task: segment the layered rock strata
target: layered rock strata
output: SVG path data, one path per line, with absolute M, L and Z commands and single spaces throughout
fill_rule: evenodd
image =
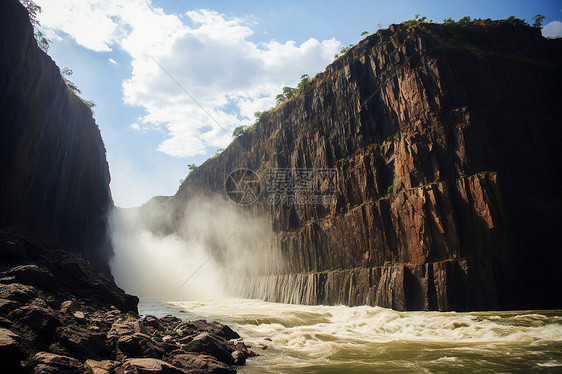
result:
M 245 208 L 269 221 L 276 234 L 274 241 L 286 260 L 284 268 L 247 281 L 240 294 L 275 301 L 315 304 L 319 303 L 368 304 L 404 310 L 463 310 L 561 307 L 562 297 L 558 265 L 562 259 L 559 209 L 562 205 L 562 106 L 561 41 L 542 38 L 539 29 L 497 21 L 458 26 L 424 24 L 416 26 L 394 25 L 362 40 L 357 46 L 331 64 L 294 97 L 261 117 L 254 127 L 236 139 L 223 153 L 209 160 L 189 175 L 175 196 L 151 201 L 149 205 L 166 206 L 171 213 L 146 219 L 161 234 L 175 231 L 186 202 L 201 192 L 224 194 L 223 183 L 231 171 L 244 167 L 258 172 L 264 187 L 271 169 L 337 169 L 337 183 L 333 195 L 327 183 L 318 183 L 316 193 L 333 196 L 335 200 L 321 204 L 269 204 L 265 198 Z M 296 191 L 284 191 L 294 198 Z

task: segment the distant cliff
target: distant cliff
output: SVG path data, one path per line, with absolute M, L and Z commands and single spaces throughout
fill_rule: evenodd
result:
M 113 204 L 109 188 L 110 176 L 103 142 L 89 108 L 69 90 L 62 78 L 59 69 L 51 59 L 38 48 L 26 10 L 17 0 L 5 0 L 0 3 L 0 102 L 0 226 L 22 224 L 71 250 L 84 254 L 99 271 L 109 274 L 108 259 L 113 252 L 106 230 L 106 215 Z
M 251 168 L 265 181 L 268 170 L 279 168 L 336 168 L 338 175 L 334 202 L 321 205 L 299 204 L 270 204 L 262 199 L 248 208 L 270 221 L 287 264 L 284 270 L 250 280 L 242 295 L 275 301 L 317 304 L 377 305 L 402 310 L 463 310 L 562 307 L 560 267 L 562 256 L 561 218 L 562 198 L 562 42 L 543 38 L 538 29 L 501 22 L 474 23 L 461 28 L 427 23 L 413 27 L 394 25 L 362 40 L 356 47 L 332 63 L 297 95 L 277 108 L 262 115 L 258 123 L 232 143 L 223 153 L 209 160 L 189 175 L 175 197 L 150 202 L 181 209 L 196 191 L 222 192 L 226 175 L 238 168 Z M 159 231 L 172 230 L 177 216 L 172 214 L 167 221 L 152 217 Z

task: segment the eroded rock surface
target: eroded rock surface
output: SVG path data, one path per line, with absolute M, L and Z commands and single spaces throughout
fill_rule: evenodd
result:
M 261 178 L 265 195 L 268 171 L 276 169 L 337 169 L 334 202 L 319 204 L 270 204 L 263 198 L 246 208 L 270 223 L 276 234 L 273 241 L 284 256 L 285 267 L 248 280 L 241 295 L 276 301 L 306 303 L 365 304 L 410 310 L 534 309 L 562 307 L 562 285 L 558 267 L 562 260 L 562 217 L 559 213 L 562 199 L 562 92 L 562 42 L 543 38 L 537 28 L 515 26 L 503 21 L 455 28 L 430 23 L 419 27 L 394 25 L 362 40 L 357 46 L 331 64 L 292 99 L 263 114 L 255 126 L 237 139 L 222 153 L 206 161 L 188 176 L 175 196 L 154 198 L 141 211 L 147 226 L 160 233 L 178 232 L 185 203 L 204 193 L 224 195 L 224 178 L 237 168 L 253 169 Z M 319 185 L 316 194 L 330 194 L 326 183 Z M 154 214 L 156 205 L 169 215 Z M 298 193 L 290 190 L 287 194 L 292 198 Z
M 92 270 L 88 262 L 76 254 L 64 251 L 52 243 L 22 228 L 0 228 L 0 360 L 2 368 L 12 373 L 83 373 L 106 374 L 129 373 L 235 373 L 234 365 L 243 365 L 247 358 L 255 355 L 241 340 L 239 335 L 227 326 L 215 321 L 184 321 L 171 315 L 160 318 L 153 316 L 138 317 L 138 298 L 128 295 L 103 275 Z M 6 260 L 3 254 L 14 245 L 22 249 Z

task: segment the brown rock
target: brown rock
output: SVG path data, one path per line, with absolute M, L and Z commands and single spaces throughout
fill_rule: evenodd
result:
M 49 350 L 54 353 L 70 356 L 82 361 L 89 359 L 100 359 L 108 354 L 105 342 L 106 335 L 102 333 L 97 333 L 85 328 L 75 325 L 69 325 L 57 328 L 51 344 Z
M 21 305 L 17 302 L 12 300 L 6 299 L 0 299 L 0 313 L 1 313 L 7 314 Z
M 34 287 L 17 283 L 10 284 L 0 284 L 0 299 L 6 299 L 14 301 L 22 302 L 26 302 L 36 297 L 37 295 L 37 291 Z
M 73 313 L 78 310 L 79 306 L 77 302 L 74 300 L 67 300 L 62 303 L 59 311 L 62 313 Z
M 172 356 L 171 361 L 176 367 L 184 369 L 191 373 L 196 373 L 201 374 L 208 373 L 219 374 L 223 373 L 225 374 L 236 373 L 236 371 L 229 366 L 211 356 L 191 353 L 183 353 Z
M 110 374 L 114 373 L 116 368 L 122 364 L 118 361 L 108 360 L 98 361 L 90 359 L 87 359 L 84 364 L 85 374 Z
M 232 364 L 233 363 L 235 365 L 244 365 L 246 362 L 246 355 L 243 351 L 237 350 L 231 353 L 233 360 Z
M 186 344 L 183 348 L 186 351 L 199 353 L 211 356 L 224 363 L 229 365 L 232 364 L 233 360 L 231 353 L 234 349 L 228 346 L 226 341 L 218 337 L 205 333 L 201 333 L 193 338 L 193 340 Z
M 236 339 L 241 337 L 229 327 L 216 321 L 207 322 L 206 320 L 196 320 L 194 321 L 186 321 L 179 324 L 176 328 L 180 330 L 187 335 L 204 332 L 221 337 L 227 340 Z
M 108 334 L 108 337 L 119 337 L 127 335 L 131 335 L 137 333 L 147 334 L 146 328 L 138 320 L 134 321 L 121 321 L 114 322 Z
M 24 359 L 24 355 L 18 344 L 18 342 L 21 338 L 16 334 L 9 330 L 8 329 L 0 328 L 0 361 L 3 369 L 7 371 L 16 372 L 21 369 L 20 360 Z
M 9 313 L 8 317 L 13 321 L 15 325 L 20 326 L 26 331 L 26 335 L 21 336 L 25 339 L 25 341 L 33 345 L 37 344 L 42 347 L 49 342 L 54 334 L 56 328 L 61 325 L 61 321 L 59 320 L 55 311 L 39 300 L 36 303 L 32 303 L 16 309 Z
M 120 367 L 115 370 L 116 374 L 185 374 L 184 371 L 170 364 L 160 360 L 152 358 L 137 358 L 128 360 Z
M 165 352 L 164 348 L 147 335 L 139 333 L 137 333 L 130 335 L 126 335 L 119 338 L 117 345 L 119 349 L 126 357 L 137 358 L 147 357 L 154 358 L 162 358 Z
M 9 276 L 13 276 L 18 283 L 29 285 L 43 289 L 48 290 L 56 289 L 58 285 L 58 282 L 51 272 L 44 268 L 42 268 L 36 265 L 22 265 L 12 268 L 5 273 Z
M 46 352 L 40 352 L 34 355 L 29 365 L 30 373 L 37 374 L 80 374 L 84 373 L 83 365 L 76 359 L 69 357 Z

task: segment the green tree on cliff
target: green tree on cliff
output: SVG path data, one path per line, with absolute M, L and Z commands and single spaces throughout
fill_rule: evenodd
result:
M 283 87 L 282 92 L 282 93 L 277 95 L 276 98 L 276 104 L 279 105 L 285 101 L 291 98 L 301 91 L 309 82 L 311 77 L 307 74 L 302 74 L 301 79 L 296 88 L 289 87 L 287 86 Z
M 36 4 L 33 0 L 20 0 L 21 4 L 27 9 L 30 21 L 33 26 L 36 27 L 40 26 L 40 24 L 37 18 L 37 15 L 42 12 L 42 10 L 40 6 Z
M 61 75 L 68 88 L 85 104 L 91 109 L 95 107 L 95 103 L 93 101 L 85 99 L 80 96 L 81 92 L 81 91 L 74 82 L 72 82 L 69 78 L 73 73 L 73 71 L 67 67 L 64 67 L 61 71 Z
M 40 23 L 37 18 L 38 14 L 42 12 L 42 8 L 32 0 L 20 0 L 22 5 L 27 9 L 28 14 L 31 25 L 32 24 L 34 31 L 34 36 L 37 42 L 40 49 L 47 53 L 49 49 L 50 45 L 50 41 L 44 36 L 43 32 L 39 29 Z
M 297 91 L 299 91 L 303 89 L 309 82 L 310 80 L 310 76 L 307 74 L 303 74 L 301 77 L 301 79 L 297 86 Z
M 250 127 L 242 125 L 235 128 L 232 135 L 235 138 L 237 138 L 247 132 L 249 128 Z
M 189 174 L 197 170 L 198 168 L 198 166 L 194 164 L 188 164 Z
M 538 14 L 533 17 L 533 21 L 534 21 L 532 25 L 533 27 L 542 29 L 542 26 L 544 21 L 546 17 L 544 15 Z

